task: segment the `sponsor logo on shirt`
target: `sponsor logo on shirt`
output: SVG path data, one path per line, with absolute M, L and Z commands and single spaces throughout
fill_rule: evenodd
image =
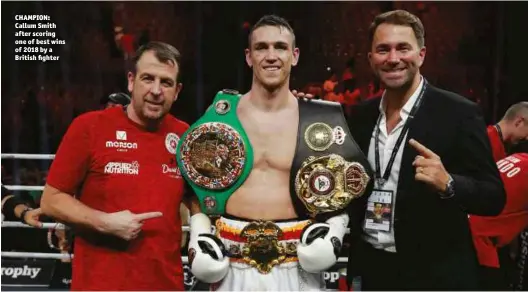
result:
M 164 174 L 169 173 L 175 173 L 179 175 L 180 175 L 180 171 L 178 167 L 176 166 L 177 167 L 172 167 L 172 168 L 167 165 L 168 164 L 163 164 L 162 167 L 163 168 L 163 172 Z
M 126 131 L 117 130 L 116 133 L 116 140 L 118 141 L 106 141 L 106 145 L 105 143 L 106 148 L 117 148 L 118 151 L 125 152 L 129 150 L 127 149 L 136 149 L 138 148 L 138 144 L 134 142 L 126 142 L 127 140 L 127 135 Z
M 139 173 L 139 162 L 135 161 L 131 163 L 121 162 L 108 162 L 106 165 L 104 169 L 104 173 L 113 174 L 119 174 L 138 175 Z
M 169 165 L 165 164 L 162 165 L 162 170 L 163 174 L 170 174 L 168 175 L 175 178 L 179 178 L 181 177 L 181 173 L 178 167 L 177 166 L 171 167 Z
M 127 135 L 126 131 L 118 131 L 120 130 L 116 131 L 116 138 L 117 140 L 121 140 L 126 141 L 127 139 Z
M 169 153 L 173 154 L 174 155 L 176 154 L 176 150 L 179 140 L 180 139 L 178 135 L 174 133 L 168 133 L 165 140 L 165 145 Z

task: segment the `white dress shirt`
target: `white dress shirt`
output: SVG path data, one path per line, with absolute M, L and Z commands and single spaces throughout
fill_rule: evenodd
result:
M 394 211 L 396 207 L 396 201 L 397 189 L 401 165 L 403 150 L 407 141 L 407 132 L 399 148 L 388 179 L 382 187 L 378 184 L 377 180 L 375 180 L 374 188 L 376 189 L 393 191 L 391 227 L 390 232 L 368 229 L 362 226 L 367 234 L 364 239 L 378 249 L 382 249 L 389 252 L 396 252 L 394 226 Z M 418 98 L 424 84 L 423 76 L 419 85 L 400 111 L 401 120 L 391 132 L 387 134 L 387 122 L 385 110 L 386 106 L 385 93 L 384 93 L 379 107 L 381 115 L 381 119 L 379 125 L 379 154 L 381 175 L 382 177 L 389 161 L 397 140 L 400 135 L 404 125 L 408 118 L 411 110 Z M 374 128 L 371 136 L 368 153 L 368 160 L 374 170 L 376 170 L 375 153 L 375 140 L 376 128 Z

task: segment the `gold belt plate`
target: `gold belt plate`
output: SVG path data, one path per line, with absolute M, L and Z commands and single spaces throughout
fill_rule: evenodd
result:
M 305 161 L 304 161 L 295 178 L 295 188 L 297 196 L 304 204 L 311 216 L 316 216 L 317 214 L 343 210 L 354 199 L 362 196 L 371 178 L 370 178 L 365 169 L 359 162 L 349 162 L 339 155 L 333 154 L 317 157 L 311 156 Z

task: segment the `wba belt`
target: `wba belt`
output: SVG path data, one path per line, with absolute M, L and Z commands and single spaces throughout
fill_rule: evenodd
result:
M 231 90 L 223 90 L 216 95 L 212 105 L 200 119 L 189 128 L 180 139 L 176 156 L 178 165 L 183 176 L 197 195 L 203 212 L 210 215 L 221 215 L 225 213 L 225 207 L 228 199 L 246 179 L 251 171 L 253 164 L 253 149 L 243 128 L 237 116 L 236 111 L 240 98 L 238 92 Z
M 299 99 L 299 125 L 297 145 L 291 169 L 290 191 L 296 212 L 299 216 L 318 217 L 330 217 L 343 211 L 351 201 L 369 192 L 373 185 L 372 181 L 373 173 L 367 158 L 361 150 L 351 135 L 340 104 L 333 102 L 314 100 L 305 100 Z

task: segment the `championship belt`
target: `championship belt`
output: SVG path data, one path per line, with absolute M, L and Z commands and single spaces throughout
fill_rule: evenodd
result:
M 373 185 L 373 172 L 368 160 L 351 135 L 339 103 L 324 101 L 299 99 L 299 130 L 296 153 L 294 157 L 290 175 L 290 191 L 296 212 L 299 216 L 304 215 L 313 218 L 320 216 L 328 217 L 340 213 L 349 205 L 351 201 L 364 195 Z
M 216 95 L 213 103 L 202 117 L 189 128 L 180 139 L 176 156 L 178 165 L 183 176 L 193 189 L 198 197 L 202 211 L 209 215 L 224 215 L 227 200 L 245 180 L 248 176 L 253 166 L 253 150 L 248 138 L 237 116 L 236 111 L 241 95 L 233 90 L 222 90 Z

